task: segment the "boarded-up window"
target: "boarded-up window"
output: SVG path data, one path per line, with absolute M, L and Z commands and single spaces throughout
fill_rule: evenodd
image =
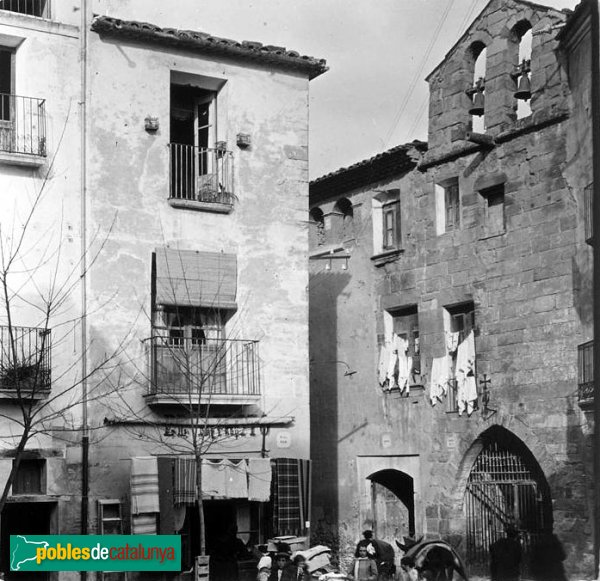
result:
M 202 307 L 210 309 L 236 309 L 237 275 L 237 260 L 236 255 L 232 254 L 183 250 L 176 250 L 168 248 L 157 248 L 156 253 L 156 305 L 184 307 Z
M 45 494 L 44 477 L 45 459 L 21 459 L 13 483 L 13 489 L 12 491 L 14 495 L 41 494 Z
M 484 236 L 494 236 L 505 232 L 505 227 L 504 208 L 505 204 L 504 183 L 492 188 L 486 189 L 480 192 L 485 199 L 485 215 Z
M 444 187 L 445 209 L 445 228 L 446 232 L 461 228 L 460 227 L 460 201 L 458 179 Z

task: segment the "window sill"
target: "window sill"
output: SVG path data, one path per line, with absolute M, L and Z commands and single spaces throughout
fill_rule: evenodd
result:
M 486 233 L 482 234 L 479 238 L 479 240 L 484 240 L 496 238 L 500 237 L 506 234 L 505 230 L 501 231 L 503 232 L 491 233 Z
M 13 165 L 17 166 L 38 168 L 44 165 L 46 161 L 45 157 L 37 155 L 3 151 L 0 151 L 0 164 L 5 165 Z
M 378 267 L 383 265 L 387 263 L 395 261 L 404 251 L 404 249 L 392 249 L 377 254 L 371 257 L 371 261 Z
M 169 198 L 168 201 L 169 205 L 175 208 L 186 209 L 197 211 L 225 214 L 230 214 L 233 210 L 233 204 L 217 203 L 183 199 Z

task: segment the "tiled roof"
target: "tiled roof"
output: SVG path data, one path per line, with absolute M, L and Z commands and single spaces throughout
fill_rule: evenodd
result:
M 391 178 L 414 168 L 417 164 L 422 153 L 427 150 L 427 143 L 416 140 L 409 143 L 397 146 L 368 159 L 356 163 L 348 167 L 342 168 L 311 181 L 310 186 L 310 202 L 314 203 L 324 198 L 354 189 L 372 184 Z
M 303 55 L 279 46 L 264 45 L 258 42 L 248 41 L 240 42 L 196 31 L 160 27 L 152 24 L 136 21 L 129 21 L 106 16 L 96 16 L 92 23 L 91 29 L 101 35 L 169 46 L 197 52 L 232 58 L 249 60 L 262 64 L 306 73 L 311 80 L 328 70 L 325 60 Z

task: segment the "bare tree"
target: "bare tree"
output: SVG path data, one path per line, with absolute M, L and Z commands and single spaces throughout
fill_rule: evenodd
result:
M 231 418 L 239 414 L 239 407 L 224 413 L 221 407 L 217 417 L 214 412 L 221 396 L 236 395 L 259 395 L 260 372 L 257 340 L 245 340 L 238 338 L 238 325 L 232 322 L 225 326 L 224 311 L 216 306 L 194 307 L 173 306 L 165 309 L 154 305 L 149 317 L 153 334 L 144 341 L 151 362 L 149 368 L 135 364 L 136 382 L 143 381 L 152 394 L 160 396 L 163 404 L 176 408 L 179 420 L 173 424 L 176 428 L 170 428 L 166 422 L 158 422 L 147 406 L 137 407 L 125 397 L 120 398 L 121 406 L 115 413 L 128 418 L 127 430 L 138 439 L 145 439 L 167 454 L 192 457 L 195 465 L 194 505 L 197 513 L 199 535 L 194 548 L 200 556 L 206 555 L 206 538 L 204 508 L 203 462 L 214 446 L 241 437 L 247 428 L 231 426 Z M 192 285 L 191 281 L 178 280 L 180 295 L 182 283 L 186 288 Z M 234 319 L 239 323 L 241 317 L 239 311 Z M 183 293 L 191 296 L 191 288 Z
M 55 200 L 46 200 L 54 169 L 55 155 L 31 195 L 15 197 L 12 215 L 0 221 L 0 360 L 0 391 L 5 402 L 0 409 L 3 431 L 0 438 L 10 449 L 14 461 L 0 497 L 0 515 L 3 510 L 28 444 L 41 436 L 70 439 L 85 428 L 78 416 L 83 405 L 106 397 L 110 392 L 123 387 L 119 370 L 120 356 L 129 337 L 124 337 L 111 352 L 102 354 L 91 365 L 81 366 L 82 359 L 90 360 L 90 343 L 74 356 L 71 346 L 85 315 L 76 311 L 76 298 L 87 273 L 93 266 L 110 234 L 102 239 L 94 234 L 90 247 L 76 254 L 67 246 L 72 238 L 69 225 L 65 227 L 64 212 L 58 210 L 56 220 L 52 219 L 48 204 L 57 205 Z M 53 365 L 52 354 L 63 351 L 61 365 Z M 21 326 L 24 317 L 31 326 Z M 83 385 L 89 386 L 84 394 Z

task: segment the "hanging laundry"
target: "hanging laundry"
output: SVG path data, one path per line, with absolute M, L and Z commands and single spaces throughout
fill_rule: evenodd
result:
M 473 332 L 471 331 L 458 347 L 456 365 L 457 393 L 457 402 L 459 415 L 466 411 L 469 416 L 473 412 L 478 398 L 475 374 L 475 345 Z
M 131 473 L 131 508 L 132 514 L 153 513 L 160 512 L 159 501 L 158 463 L 156 457 L 138 457 L 132 458 Z
M 202 468 L 203 478 L 202 480 L 203 496 L 226 499 L 231 498 L 248 498 L 247 466 L 245 460 L 234 461 L 227 459 L 221 459 L 219 460 L 204 460 Z
M 387 380 L 387 374 L 389 362 L 389 357 L 390 355 L 388 346 L 389 345 L 385 344 L 380 346 L 380 352 L 378 370 L 378 381 L 381 387 L 386 386 Z
M 448 356 L 433 358 L 430 379 L 430 399 L 433 406 L 439 401 L 447 395 L 448 383 L 450 375 L 450 362 Z
M 185 504 L 194 504 L 196 496 L 196 463 L 194 458 L 176 458 L 174 472 L 174 488 L 173 492 L 174 500 L 174 505 Z
M 269 458 L 250 458 L 248 461 L 248 500 L 253 501 L 266 502 L 270 500 L 271 490 L 272 473 L 271 462 Z
M 403 394 L 409 387 L 409 380 L 412 370 L 412 357 L 408 356 L 408 352 L 409 344 L 407 339 L 396 334 L 396 348 L 398 360 L 398 369 L 397 384 Z
M 446 334 L 446 348 L 449 354 L 453 354 L 456 352 L 459 344 L 460 332 L 454 332 L 446 331 L 445 336 Z
M 397 341 L 398 337 L 394 332 L 391 341 L 388 346 L 389 353 L 387 374 L 388 390 L 398 386 L 397 380 L 398 374 L 398 358 L 399 358 Z
M 157 514 L 132 514 L 131 521 L 131 533 L 135 535 L 142 534 L 158 534 L 157 525 Z

